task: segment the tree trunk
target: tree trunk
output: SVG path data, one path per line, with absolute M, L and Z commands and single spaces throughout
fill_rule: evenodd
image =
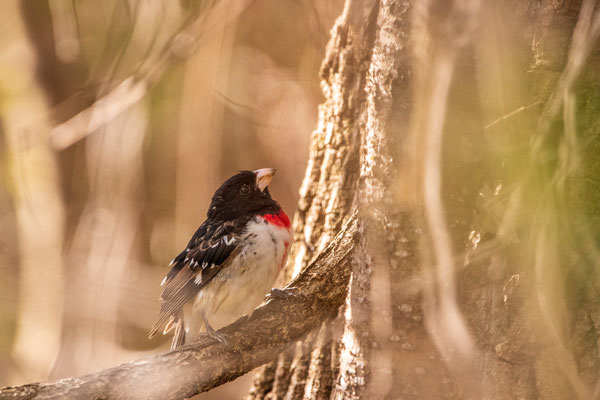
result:
M 589 398 L 596 393 L 599 368 L 598 339 L 598 266 L 597 230 L 586 218 L 598 219 L 598 180 L 583 181 L 597 173 L 598 135 L 594 134 L 600 102 L 598 73 L 600 20 L 597 2 L 544 1 L 536 5 L 508 0 L 494 3 L 429 1 L 406 2 L 387 0 L 371 2 L 349 1 L 334 27 L 321 74 L 325 102 L 321 105 L 319 128 L 313 133 L 311 153 L 295 225 L 292 272 L 331 238 L 327 231 L 354 209 L 358 210 L 358 236 L 345 308 L 338 318 L 344 332 L 327 325 L 296 347 L 294 357 L 286 353 L 257 372 L 248 398 L 481 398 Z M 563 229 L 575 235 L 564 243 Z
M 43 88 L 36 80 L 37 59 L 35 49 L 28 39 L 25 19 L 17 1 L 9 1 L 4 4 L 3 25 L 8 27 L 5 40 L 0 49 L 0 97 L 2 101 L 0 108 L 1 129 L 6 143 L 3 164 L 8 180 L 16 219 L 14 236 L 18 242 L 19 262 L 19 273 L 4 271 L 2 280 L 11 285 L 16 285 L 11 276 L 17 276 L 19 297 L 15 321 L 17 326 L 12 354 L 26 380 L 34 380 L 47 376 L 48 369 L 59 350 L 63 312 L 63 258 L 62 254 L 65 212 L 61 197 L 58 165 L 56 157 L 48 143 L 37 145 L 37 133 L 48 129 L 51 122 L 46 114 L 48 103 Z

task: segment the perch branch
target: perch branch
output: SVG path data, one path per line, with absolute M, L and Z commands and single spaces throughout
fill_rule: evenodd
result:
M 0 399 L 52 399 L 59 398 L 92 399 L 183 399 L 211 389 L 236 378 L 264 363 L 272 360 L 275 355 L 319 326 L 325 319 L 336 314 L 344 299 L 351 268 L 349 264 L 353 251 L 357 217 L 353 215 L 326 249 L 317 256 L 287 287 L 296 287 L 298 291 L 290 291 L 291 295 L 273 297 L 256 309 L 251 316 L 242 318 L 219 331 L 227 335 L 233 351 L 204 334 L 194 343 L 164 354 L 155 355 L 85 376 L 54 381 L 0 389 Z

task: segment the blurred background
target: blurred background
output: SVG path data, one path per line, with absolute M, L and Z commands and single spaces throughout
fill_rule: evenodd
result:
M 321 96 L 318 73 L 330 30 L 343 5 L 342 1 L 290 0 L 175 1 L 165 0 L 63 0 L 27 1 L 5 0 L 0 15 L 0 370 L 0 386 L 80 375 L 110 367 L 130 360 L 168 350 L 170 337 L 146 338 L 157 314 L 160 285 L 170 260 L 179 252 L 204 218 L 212 194 L 221 182 L 240 169 L 278 168 L 271 191 L 289 215 L 293 215 Z M 249 376 L 201 396 L 205 398 L 239 398 L 247 389 Z

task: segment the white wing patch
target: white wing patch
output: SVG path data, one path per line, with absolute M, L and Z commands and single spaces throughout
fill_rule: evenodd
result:
M 223 240 L 226 246 L 227 244 L 228 246 L 233 244 L 237 241 L 236 240 L 234 236 L 231 236 L 229 239 L 227 236 L 223 237 Z

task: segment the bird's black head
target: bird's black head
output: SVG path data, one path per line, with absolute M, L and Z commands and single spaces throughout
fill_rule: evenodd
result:
M 270 213 L 277 213 L 280 209 L 279 204 L 274 200 L 271 197 L 267 187 L 275 173 L 275 169 L 265 168 L 254 171 L 241 171 L 228 179 L 219 187 L 213 196 L 207 215 L 211 219 L 224 221 L 231 220 L 245 216 L 249 216 L 260 215 Z

